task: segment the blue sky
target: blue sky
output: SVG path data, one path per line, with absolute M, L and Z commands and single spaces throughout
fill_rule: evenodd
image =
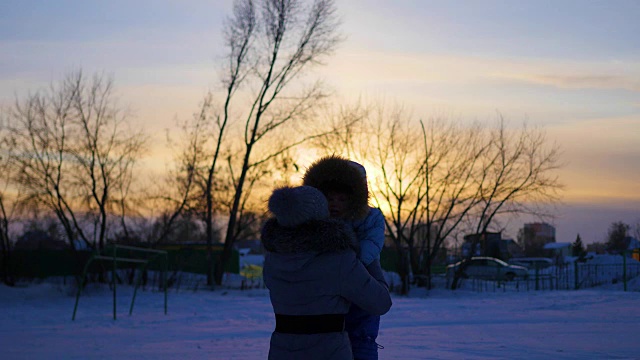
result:
M 566 165 L 560 174 L 567 187 L 564 200 L 572 207 L 561 214 L 566 218 L 580 212 L 584 224 L 600 224 L 601 234 L 581 236 L 588 242 L 601 239 L 609 223 L 618 220 L 633 222 L 640 218 L 640 23 L 640 1 L 426 1 L 338 0 L 337 4 L 346 40 L 318 73 L 345 100 L 363 95 L 382 96 L 402 102 L 421 117 L 443 112 L 471 120 L 493 121 L 497 110 L 516 124 L 525 121 L 546 127 L 550 137 L 563 146 Z M 232 1 L 33 1 L 3 0 L 0 9 L 0 104 L 10 103 L 15 96 L 40 88 L 81 66 L 87 72 L 102 71 L 114 76 L 119 96 L 150 131 L 160 136 L 176 117 L 188 118 L 208 88 L 215 88 L 217 63 L 221 52 L 221 24 L 231 8 Z M 558 233 L 575 238 L 578 219 L 558 220 Z
M 640 51 L 630 45 L 640 28 L 637 20 L 640 4 L 636 1 L 467 1 L 378 1 L 344 1 L 349 16 L 357 14 L 345 27 L 358 34 L 355 39 L 386 50 L 404 50 L 411 46 L 416 53 L 431 52 L 465 55 L 482 55 L 512 58 L 524 57 L 579 60 L 590 59 L 614 60 L 619 56 L 638 56 Z M 372 34 L 358 31 L 363 25 L 376 30 Z M 403 35 L 404 40 L 398 40 L 398 33 Z

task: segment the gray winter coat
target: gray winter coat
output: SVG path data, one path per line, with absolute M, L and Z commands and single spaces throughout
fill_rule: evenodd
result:
M 321 220 L 311 221 L 294 228 L 281 227 L 275 219 L 270 219 L 262 229 L 262 241 L 267 252 L 263 269 L 264 281 L 270 292 L 271 303 L 276 314 L 295 315 L 346 314 L 353 302 L 369 313 L 380 315 L 384 314 L 391 308 L 391 299 L 381 271 L 379 261 L 375 261 L 367 268 L 359 261 L 353 248 L 357 243 L 350 227 L 337 220 Z M 271 338 L 269 359 L 353 359 L 347 331 L 338 332 L 314 334 L 291 334 L 274 332 Z

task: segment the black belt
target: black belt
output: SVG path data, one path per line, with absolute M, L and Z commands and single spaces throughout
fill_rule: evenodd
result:
M 321 333 L 340 332 L 344 331 L 344 324 L 345 314 L 339 314 L 305 315 L 287 315 L 275 314 L 276 322 L 276 332 L 292 334 L 314 334 Z

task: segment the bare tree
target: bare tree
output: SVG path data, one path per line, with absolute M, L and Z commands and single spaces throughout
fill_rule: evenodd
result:
M 416 251 L 415 240 L 419 230 L 424 209 L 423 202 L 425 194 L 424 179 L 424 164 L 419 161 L 420 147 L 415 145 L 420 143 L 419 133 L 415 132 L 410 117 L 405 110 L 399 107 L 394 108 L 389 111 L 382 106 L 374 112 L 375 135 L 376 143 L 374 153 L 376 157 L 370 159 L 374 164 L 378 164 L 381 175 L 375 180 L 376 190 L 372 194 L 377 204 L 390 210 L 385 220 L 387 232 L 393 241 L 397 251 L 399 260 L 397 269 L 402 281 L 401 293 L 407 293 L 409 289 L 409 277 L 412 267 L 417 267 Z
M 249 89 L 253 90 L 247 112 L 238 119 L 243 125 L 244 148 L 240 168 L 236 171 L 238 175 L 234 187 L 234 197 L 229 213 L 224 248 L 220 261 L 216 262 L 215 277 L 216 283 L 221 283 L 225 263 L 229 260 L 234 240 L 245 185 L 250 169 L 266 162 L 306 140 L 307 136 L 296 136 L 274 152 L 265 154 L 258 146 L 284 126 L 296 129 L 312 110 L 314 105 L 326 96 L 319 82 L 307 88 L 293 89 L 294 80 L 299 79 L 310 66 L 318 64 L 324 57 L 332 52 L 340 39 L 336 34 L 337 24 L 333 0 L 315 0 L 306 2 L 301 0 L 263 0 L 258 3 L 251 0 L 237 0 L 233 17 L 226 24 L 226 34 L 242 34 L 238 38 L 246 37 L 251 68 L 243 80 Z M 228 41 L 227 45 L 234 54 L 233 45 L 244 42 Z M 258 153 L 260 158 L 254 158 L 254 153 Z M 285 92 L 291 87 L 292 92 Z M 233 95 L 228 101 L 233 101 Z
M 486 141 L 486 151 L 482 152 L 477 173 L 473 181 L 472 188 L 478 190 L 477 204 L 470 213 L 471 219 L 475 219 L 475 234 L 486 234 L 490 227 L 496 225 L 498 216 L 521 214 L 528 214 L 543 218 L 551 216 L 544 206 L 558 202 L 558 193 L 562 188 L 555 171 L 561 166 L 560 157 L 560 148 L 555 144 L 549 144 L 545 134 L 541 129 L 532 129 L 524 125 L 519 129 L 508 129 L 504 120 L 500 115 L 498 124 L 489 134 Z M 456 288 L 464 266 L 460 266 L 454 277 L 451 288 Z M 474 249 L 477 245 L 478 236 L 470 248 Z M 473 250 L 467 256 L 472 257 Z
M 2 253 L 2 257 L 0 260 L 1 265 L 0 272 L 4 283 L 11 286 L 14 284 L 11 274 L 10 268 L 11 250 L 11 246 L 9 234 L 9 224 L 10 214 L 6 205 L 6 191 L 2 190 L 0 193 L 0 250 Z M 0 170 L 4 170 L 1 167 Z
M 386 122 L 391 125 L 377 136 L 385 140 L 378 145 L 377 150 L 382 156 L 377 160 L 382 168 L 382 181 L 376 190 L 390 209 L 390 215 L 395 231 L 389 228 L 393 238 L 394 232 L 404 241 L 413 273 L 425 275 L 430 288 L 430 266 L 448 238 L 456 237 L 459 232 L 472 230 L 480 234 L 497 225 L 497 216 L 514 214 L 531 214 L 544 217 L 543 205 L 555 202 L 560 185 L 553 171 L 559 167 L 559 150 L 557 146 L 548 144 L 543 132 L 525 127 L 519 130 L 508 130 L 502 118 L 495 129 L 488 129 L 476 123 L 466 127 L 444 119 L 433 119 L 426 123 L 421 121 L 422 141 L 417 141 L 412 136 L 416 131 L 410 128 L 402 130 L 394 116 L 387 116 Z M 394 171 L 391 177 L 385 167 L 390 158 Z M 407 172 L 407 164 L 413 164 L 413 171 Z M 472 221 L 477 225 L 472 228 L 467 227 Z M 404 214 L 401 209 L 403 203 L 405 207 Z M 406 272 L 399 269 L 401 275 Z
M 68 135 L 72 114 L 72 101 L 79 89 L 74 88 L 72 80 L 67 79 L 59 86 L 52 85 L 48 92 L 30 94 L 23 100 L 17 100 L 9 119 L 10 132 L 17 150 L 15 161 L 18 167 L 15 182 L 24 189 L 28 196 L 26 200 L 36 207 L 44 206 L 54 212 L 65 230 L 70 246 L 75 249 L 75 240 L 79 236 L 88 246 L 92 246 L 91 242 L 87 239 L 78 223 L 74 210 L 78 208 L 80 194 L 71 185 L 71 174 L 63 169 L 69 161 Z
M 255 223 L 263 218 L 266 211 L 265 206 L 266 197 L 274 187 L 288 185 L 290 176 L 299 170 L 289 150 L 281 151 L 283 140 L 273 140 L 270 146 L 263 147 L 263 154 L 277 154 L 266 161 L 255 164 L 249 168 L 247 172 L 242 195 L 237 211 L 237 221 L 233 235 L 234 240 L 251 237 L 256 238 L 260 235 Z M 239 174 L 234 171 L 241 164 L 243 153 L 239 151 L 226 156 L 226 168 L 220 170 L 215 194 L 219 206 L 228 214 L 234 206 L 235 192 Z
M 215 205 L 213 195 L 216 171 L 223 141 L 230 118 L 230 109 L 231 101 L 251 69 L 248 63 L 250 46 L 256 30 L 256 19 L 253 1 L 234 2 L 233 16 L 227 23 L 225 30 L 226 45 L 229 51 L 227 55 L 227 65 L 222 80 L 226 93 L 222 114 L 216 117 L 216 131 L 214 131 L 214 150 L 210 157 L 210 162 L 204 177 L 204 187 L 203 192 L 206 205 L 205 215 L 207 251 L 207 285 L 213 285 L 213 262 L 212 245 L 214 234 L 213 218 Z M 205 104 L 211 104 L 211 94 L 205 99 Z M 203 106 L 202 118 L 206 118 L 206 112 Z
M 438 253 L 442 249 L 446 239 L 457 236 L 468 217 L 479 201 L 479 190 L 472 185 L 477 173 L 477 163 L 487 147 L 482 141 L 482 128 L 477 124 L 462 126 L 452 121 L 437 118 L 429 120 L 426 124 L 421 121 L 423 153 L 421 159 L 425 168 L 424 224 L 426 232 L 420 251 L 426 255 L 425 267 L 417 270 L 427 276 L 427 286 L 431 287 L 431 265 Z
M 527 214 L 539 216 L 550 215 L 540 206 L 554 203 L 558 201 L 558 191 L 563 188 L 555 172 L 560 166 L 560 148 L 554 144 L 549 144 L 545 133 L 541 129 L 529 128 L 525 125 L 520 129 L 508 130 L 504 119 L 500 116 L 498 125 L 490 134 L 488 151 L 484 151 L 480 177 L 475 181 L 480 192 L 480 205 L 475 216 L 477 220 L 476 233 L 485 233 L 496 217 L 502 214 Z
M 158 208 L 165 209 L 160 219 L 161 226 L 152 242 L 161 243 L 171 236 L 175 222 L 186 212 L 193 213 L 201 212 L 202 204 L 205 200 L 201 189 L 206 186 L 201 183 L 206 171 L 206 164 L 210 155 L 206 150 L 209 140 L 210 120 L 213 97 L 209 93 L 204 99 L 199 110 L 190 121 L 180 124 L 182 131 L 174 161 L 176 168 L 170 171 L 166 186 L 156 191 L 157 195 L 149 196 L 162 205 Z M 168 135 L 170 144 L 172 139 Z
M 352 104 L 342 104 L 332 109 L 326 109 L 324 122 L 328 125 L 324 135 L 316 138 L 312 142 L 312 147 L 316 148 L 325 155 L 340 154 L 348 158 L 356 160 L 363 161 L 369 157 L 371 149 L 375 148 L 375 135 L 376 131 L 372 127 L 370 116 L 374 114 L 375 108 L 359 101 Z
M 14 193 L 18 190 L 13 188 L 13 201 L 10 200 L 11 197 L 10 192 L 11 177 L 13 170 L 11 162 L 13 146 L 6 130 L 6 120 L 4 117 L 4 112 L 0 112 L 0 174 L 2 174 L 0 178 L 0 250 L 3 256 L 0 260 L 0 273 L 2 277 L 2 281 L 9 286 L 14 286 L 14 281 L 10 270 L 11 252 L 11 243 L 9 235 L 9 226 L 13 211 L 19 194 Z
M 628 249 L 627 238 L 631 229 L 629 225 L 621 221 L 617 221 L 610 224 L 607 235 L 606 248 L 609 253 L 615 254 L 622 253 Z
M 84 200 L 87 208 L 95 219 L 94 240 L 100 249 L 104 248 L 109 214 L 114 213 L 114 202 L 113 196 L 117 190 L 127 188 L 132 180 L 131 173 L 136 162 L 145 149 L 146 136 L 140 131 L 135 130 L 128 126 L 126 116 L 117 106 L 112 96 L 113 81 L 96 74 L 90 82 L 83 79 L 82 73 L 78 72 L 71 77 L 72 85 L 76 90 L 72 103 L 72 108 L 75 113 L 72 120 L 74 138 L 69 150 L 75 161 L 71 162 L 71 169 L 77 169 L 73 180 L 87 196 Z
M 95 75 L 90 80 L 84 77 L 80 70 L 66 77 L 58 86 L 54 85 L 48 90 L 26 96 L 23 100 L 17 100 L 9 117 L 9 128 L 17 155 L 13 159 L 17 167 L 15 182 L 23 189 L 28 200 L 33 206 L 46 208 L 54 213 L 64 228 L 71 247 L 75 249 L 75 241 L 80 240 L 90 247 L 103 248 L 106 240 L 109 215 L 115 211 L 112 194 L 127 187 L 132 178 L 130 174 L 136 161 L 144 149 L 145 137 L 142 132 L 125 127 L 125 115 L 118 106 L 113 96 L 113 81 L 101 75 Z M 88 229 L 86 223 L 93 223 Z

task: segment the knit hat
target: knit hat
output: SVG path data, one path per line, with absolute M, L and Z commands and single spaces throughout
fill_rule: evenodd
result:
M 324 195 L 318 190 L 310 186 L 301 186 L 297 187 L 284 187 L 274 190 L 268 202 L 268 208 L 275 216 L 280 225 L 286 227 L 295 227 L 306 222 L 313 220 L 320 220 L 329 218 L 329 212 L 328 203 Z

